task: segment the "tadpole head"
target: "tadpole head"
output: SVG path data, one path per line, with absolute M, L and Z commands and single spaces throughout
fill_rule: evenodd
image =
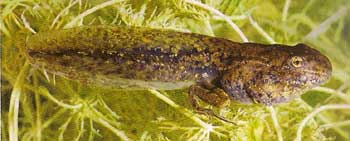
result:
M 262 76 L 259 76 L 260 80 L 256 80 L 256 84 L 251 84 L 255 87 L 259 87 L 261 91 L 257 93 L 264 93 L 261 95 L 267 95 L 267 100 L 261 100 L 265 103 L 269 104 L 285 102 L 290 100 L 300 95 L 304 92 L 315 87 L 323 84 L 329 80 L 331 76 L 332 72 L 332 66 L 330 60 L 326 56 L 322 54 L 317 50 L 312 48 L 305 44 L 298 44 L 292 47 L 287 47 L 280 52 L 285 56 L 276 56 L 278 57 L 271 56 L 270 59 L 280 63 L 272 63 L 270 67 L 271 67 L 269 72 L 265 72 L 260 74 Z
M 229 93 L 236 99 L 248 103 L 254 102 L 258 103 L 262 103 L 266 105 L 272 105 L 276 103 L 280 103 L 287 102 L 299 96 L 304 92 L 317 86 L 324 84 L 331 77 L 332 71 L 332 66 L 329 59 L 318 51 L 304 44 L 297 44 L 296 46 L 274 45 L 265 45 L 263 50 L 259 46 L 252 51 L 253 53 L 260 51 L 252 57 L 246 57 L 243 63 L 239 62 L 238 66 L 228 72 L 224 77 L 222 82 L 221 82 L 225 90 Z

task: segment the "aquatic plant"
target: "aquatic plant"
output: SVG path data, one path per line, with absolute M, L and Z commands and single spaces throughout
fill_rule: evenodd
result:
M 129 140 L 302 140 L 350 140 L 350 65 L 348 60 L 350 56 L 349 38 L 350 4 L 347 0 L 317 1 L 313 0 L 305 1 L 242 0 L 205 0 L 201 1 L 189 0 L 154 1 L 142 0 L 63 0 L 59 1 L 47 0 L 36 1 L 32 0 L 1 0 L 0 4 L 2 8 L 0 26 L 1 31 L 2 67 L 1 101 L 2 109 L 2 140 L 90 140 L 101 139 L 110 140 L 114 139 Z M 311 90 L 298 99 L 291 102 L 272 107 L 267 107 L 260 105 L 247 105 L 235 103 L 228 108 L 222 109 L 213 108 L 217 113 L 238 124 L 231 124 L 203 115 L 199 115 L 194 112 L 188 102 L 186 90 L 168 91 L 159 91 L 151 89 L 146 91 L 114 90 L 92 87 L 48 73 L 44 68 L 35 68 L 30 65 L 21 49 L 21 43 L 26 37 L 20 33 L 25 30 L 33 33 L 84 25 L 102 25 L 114 25 L 144 26 L 205 34 L 243 42 L 250 41 L 265 43 L 280 43 L 292 45 L 296 43 L 303 42 L 312 45 L 330 58 L 334 69 L 333 77 L 326 85 Z

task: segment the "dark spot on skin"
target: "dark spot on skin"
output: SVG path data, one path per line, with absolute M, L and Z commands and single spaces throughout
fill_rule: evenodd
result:
M 126 60 L 121 57 L 115 56 L 114 59 L 115 63 L 120 64 L 126 62 L 124 61 Z
M 61 63 L 61 65 L 65 67 L 69 66 L 69 62 L 65 60 L 62 60 Z

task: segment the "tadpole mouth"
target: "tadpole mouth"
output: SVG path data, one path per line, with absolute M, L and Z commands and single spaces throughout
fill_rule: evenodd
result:
M 310 80 L 311 84 L 315 87 L 315 86 L 319 86 L 327 82 L 331 77 L 331 71 L 326 71 L 328 72 L 308 72 L 311 79 Z

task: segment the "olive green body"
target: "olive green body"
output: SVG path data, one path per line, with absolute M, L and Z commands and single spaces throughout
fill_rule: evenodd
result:
M 154 29 L 139 27 L 86 26 L 85 26 L 70 29 L 53 31 L 37 34 L 29 37 L 26 43 L 26 52 L 31 61 L 35 66 L 42 67 L 53 73 L 64 76 L 71 79 L 78 80 L 92 84 L 97 84 L 110 87 L 137 89 L 154 88 L 167 90 L 184 88 L 193 85 L 199 85 L 207 83 L 224 90 L 229 95 L 231 99 L 249 103 L 253 101 L 270 105 L 276 103 L 285 102 L 307 90 L 324 82 L 330 77 L 332 69 L 328 59 L 316 50 L 302 44 L 293 47 L 282 45 L 268 45 L 253 43 L 238 43 L 225 39 L 190 33 L 185 33 L 168 30 Z

